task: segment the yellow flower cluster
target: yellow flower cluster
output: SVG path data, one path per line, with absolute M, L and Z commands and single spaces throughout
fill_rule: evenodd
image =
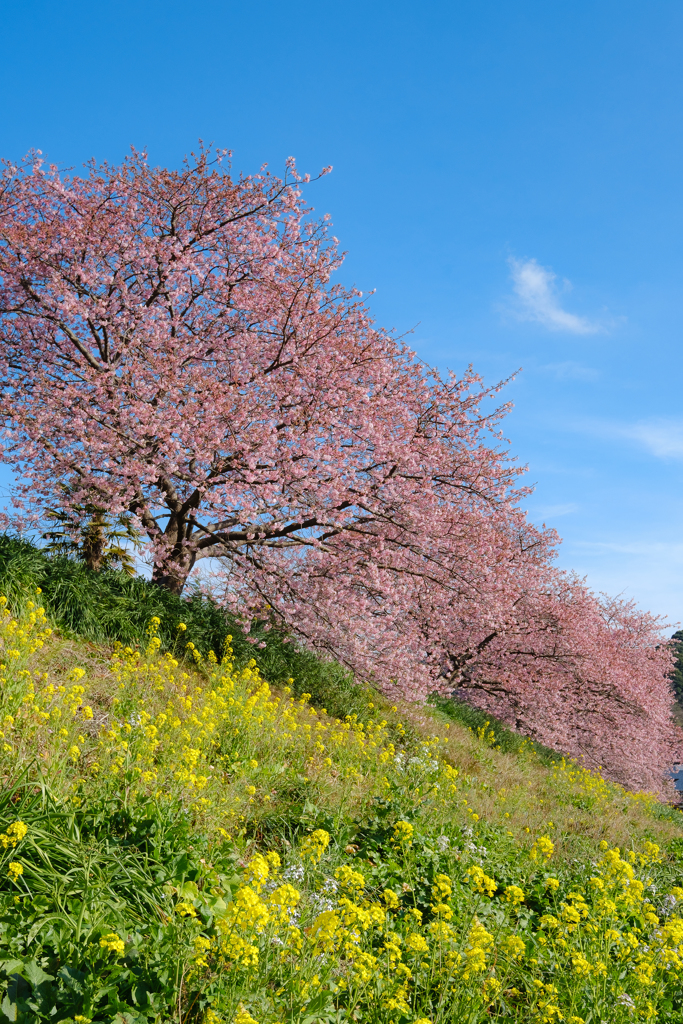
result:
M 683 920 L 673 915 L 664 925 L 643 918 L 644 883 L 636 871 L 656 864 L 661 857 L 655 844 L 644 844 L 642 851 L 624 859 L 617 848 L 605 850 L 586 893 L 574 889 L 557 896 L 556 913 L 541 916 L 537 932 L 519 935 L 518 911 L 525 899 L 524 889 L 513 883 L 503 888 L 494 916 L 488 911 L 499 887 L 478 864 L 462 870 L 459 880 L 441 872 L 432 878 L 432 917 L 423 925 L 421 912 L 413 904 L 409 885 L 400 895 L 384 889 L 379 902 L 363 874 L 347 862 L 332 871 L 338 887 L 336 905 L 305 919 L 310 897 L 282 880 L 279 857 L 256 853 L 242 867 L 242 884 L 222 908 L 214 902 L 216 937 L 197 934 L 195 968 L 212 975 L 227 970 L 244 974 L 243 990 L 269 993 L 268 1021 L 283 1020 L 304 1012 L 304 1001 L 334 982 L 334 991 L 364 1019 L 390 1020 L 401 1014 L 415 1020 L 430 1020 L 419 1013 L 435 990 L 452 1000 L 449 1019 L 458 1019 L 459 1006 L 488 1017 L 497 1005 L 516 1007 L 516 1018 L 540 1024 L 583 1024 L 585 1018 L 575 1011 L 622 994 L 642 1018 L 647 1016 L 654 990 L 665 978 L 683 971 L 679 948 L 683 943 Z M 455 927 L 451 905 L 456 884 L 460 905 L 473 881 L 476 899 L 469 922 Z M 320 896 L 330 891 L 324 863 L 331 845 L 328 835 L 322 851 L 317 836 L 313 843 Z M 636 934 L 631 923 L 634 911 L 645 924 Z M 292 981 L 277 986 L 286 969 Z M 556 982 L 546 980 L 549 968 L 556 974 Z M 411 850 L 407 851 L 406 870 L 410 873 Z M 608 975 L 613 979 L 610 990 L 604 987 Z M 202 926 L 198 916 L 191 922 L 199 930 Z M 300 924 L 293 924 L 295 915 L 304 915 Z M 235 1018 L 247 1011 L 242 1003 Z M 614 938 L 619 920 L 621 938 Z M 550 887 L 551 899 L 560 887 Z M 280 950 L 274 961 L 269 951 Z
M 9 865 L 8 877 L 13 881 L 16 882 L 23 873 L 23 867 L 20 862 L 12 861 Z
M 106 952 L 111 952 L 120 958 L 123 954 L 125 949 L 125 945 L 123 941 L 119 936 L 112 932 L 104 935 L 100 938 L 99 943 L 100 948 Z
M 324 852 L 327 848 L 330 842 L 330 834 L 321 828 L 313 832 L 305 839 L 300 848 L 300 856 L 302 860 L 307 860 L 314 865 L 319 863 Z
M 633 804 L 641 804 L 650 809 L 656 805 L 656 799 L 651 793 L 645 792 L 634 793 L 615 783 L 605 780 L 601 775 L 582 766 L 575 759 L 561 758 L 553 765 L 553 785 L 558 794 L 571 792 L 576 805 L 583 808 L 591 813 L 598 814 L 613 806 L 615 799 L 622 801 L 624 805 Z
M 206 875 L 204 887 L 188 883 L 175 892 L 171 926 L 188 939 L 193 984 L 225 977 L 226 1003 L 206 1012 L 207 1023 L 255 1024 L 252 1011 L 266 1024 L 313 1017 L 326 998 L 342 1003 L 354 1020 L 432 1022 L 438 1004 L 439 1020 L 488 1019 L 504 1011 L 521 1022 L 581 1024 L 590 1005 L 593 1020 L 605 1019 L 620 997 L 635 1020 L 646 1018 L 666 987 L 683 980 L 683 920 L 675 910 L 683 901 L 683 888 L 655 895 L 649 877 L 663 860 L 658 845 L 648 840 L 629 853 L 605 844 L 588 880 L 566 886 L 561 867 L 553 861 L 555 877 L 545 875 L 563 840 L 548 822 L 525 834 L 513 868 L 505 868 L 484 849 L 478 811 L 504 800 L 443 759 L 444 738 L 415 741 L 407 755 L 400 739 L 406 732 L 374 711 L 365 724 L 351 714 L 342 722 L 310 707 L 307 695 L 295 699 L 290 687 L 274 693 L 253 662 L 236 667 L 229 645 L 222 660 L 203 656 L 190 641 L 183 647 L 185 661 L 160 651 L 159 620 L 151 619 L 144 651 L 118 645 L 112 660 L 114 699 L 99 699 L 80 668 L 53 679 L 27 666 L 49 634 L 41 609 L 31 608 L 25 620 L 0 617 L 6 776 L 38 756 L 74 799 L 86 799 L 89 785 L 142 798 L 180 803 L 194 823 L 210 822 L 216 847 L 236 841 L 243 857 L 233 878 Z M 358 847 L 331 829 L 316 828 L 278 853 L 250 849 L 247 836 L 269 834 L 258 827 L 280 800 L 307 800 L 340 811 L 339 821 L 379 794 L 387 800 L 398 791 L 410 821 L 389 819 L 382 855 L 401 871 L 386 877 L 375 860 L 354 860 Z M 569 761 L 553 769 L 558 790 L 598 811 L 622 791 Z M 446 854 L 454 832 L 429 841 L 430 874 L 416 884 L 417 865 L 427 842 L 422 824 L 456 820 L 465 821 L 457 853 Z M 0 844 L 9 854 L 27 834 L 24 822 L 13 822 L 0 837 Z M 124 940 L 112 931 L 98 941 L 103 954 L 124 956 Z M 17 859 L 7 869 L 15 883 L 24 870 Z
M 4 849 L 13 848 L 25 837 L 28 831 L 27 825 L 21 821 L 16 821 L 7 828 L 5 833 L 0 834 L 0 844 Z
M 483 893 L 492 898 L 494 894 L 497 891 L 498 887 L 494 879 L 486 874 L 482 867 L 478 865 L 474 865 L 467 870 L 475 890 L 479 893 Z
M 634 1019 L 646 1019 L 662 986 L 673 978 L 683 978 L 683 919 L 674 914 L 662 923 L 645 894 L 649 880 L 638 875 L 662 861 L 658 845 L 646 841 L 640 850 L 623 856 L 618 848 L 604 847 L 595 873 L 584 889 L 563 890 L 558 879 L 537 879 L 549 902 L 535 929 L 520 935 L 520 910 L 526 901 L 525 889 L 513 882 L 501 889 L 480 864 L 460 868 L 457 877 L 437 871 L 431 883 L 431 913 L 425 923 L 408 884 L 399 894 L 389 888 L 376 893 L 352 861 L 339 864 L 331 871 L 336 884 L 336 902 L 310 916 L 316 900 L 331 893 L 326 859 L 336 855 L 329 833 L 317 829 L 303 839 L 295 858 L 311 868 L 312 895 L 284 880 L 278 855 L 255 853 L 242 867 L 242 883 L 223 904 L 212 902 L 216 934 L 196 934 L 195 970 L 214 976 L 227 969 L 233 979 L 244 975 L 241 991 L 269 993 L 268 1021 L 280 1021 L 304 1013 L 305 1001 L 318 993 L 335 992 L 364 1019 L 393 1020 L 398 1014 L 420 1021 L 434 991 L 451 1000 L 450 1019 L 458 1019 L 459 1007 L 487 1016 L 512 1005 L 517 1019 L 542 1024 L 584 1024 L 586 1007 L 604 1005 L 622 997 L 623 1005 L 634 1008 Z M 410 877 L 418 831 L 411 825 L 410 844 L 403 852 L 406 875 Z M 453 898 L 458 898 L 460 925 L 454 925 Z M 203 927 L 197 913 L 190 922 L 198 931 Z M 669 895 L 674 904 L 683 893 L 677 888 Z M 538 863 L 529 855 L 531 879 Z M 196 890 L 195 904 L 199 910 L 202 895 Z M 469 904 L 469 921 L 461 912 Z
M 400 821 L 395 824 L 392 842 L 397 847 L 409 846 L 412 842 L 414 830 L 413 825 L 405 821 Z
M 32 673 L 27 666 L 53 632 L 47 624 L 44 609 L 29 601 L 27 615 L 21 620 L 10 616 L 4 597 L 0 597 L 0 679 L 0 700 L 3 711 L 0 723 L 0 749 L 17 769 L 37 756 L 47 768 L 69 760 L 76 761 L 80 756 L 80 746 L 85 740 L 78 735 L 79 724 L 93 719 L 93 710 L 82 701 L 86 689 L 79 682 L 85 675 L 84 669 L 74 669 L 62 684 L 56 686 L 50 682 L 46 673 Z
M 554 852 L 554 844 L 548 835 L 537 837 L 531 849 L 530 855 L 533 860 L 538 860 L 549 861 Z

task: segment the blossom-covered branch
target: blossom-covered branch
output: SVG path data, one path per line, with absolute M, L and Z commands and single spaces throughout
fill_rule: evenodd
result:
M 487 388 L 473 371 L 443 377 L 425 365 L 400 341 L 375 325 L 359 293 L 331 282 L 342 261 L 326 218 L 316 221 L 302 199 L 302 180 L 291 161 L 283 180 L 266 172 L 234 179 L 221 155 L 202 151 L 176 171 L 150 167 L 144 155 L 134 154 L 119 167 L 89 165 L 84 176 L 65 177 L 35 161 L 19 168 L 6 165 L 0 199 L 0 369 L 5 427 L 2 457 L 18 470 L 17 516 L 35 524 L 68 494 L 67 516 L 86 506 L 130 517 L 147 536 L 157 583 L 180 594 L 199 558 L 220 559 L 224 598 L 246 616 L 262 609 L 313 646 L 327 651 L 387 691 L 415 698 L 454 690 L 560 748 L 613 760 L 613 774 L 624 774 L 628 757 L 649 785 L 671 754 L 669 659 L 655 621 L 628 608 L 607 607 L 553 565 L 554 532 L 535 529 L 520 510 L 520 469 L 505 453 L 498 426 L 506 407 L 483 409 L 501 387 Z M 627 751 L 618 752 L 614 739 L 615 715 L 623 725 Z M 643 732 L 649 736 L 652 771 L 643 762 Z

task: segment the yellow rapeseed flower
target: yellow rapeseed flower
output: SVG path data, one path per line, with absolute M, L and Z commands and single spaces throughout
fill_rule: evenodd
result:
M 124 941 L 115 933 L 111 932 L 101 937 L 99 941 L 99 945 L 103 950 L 114 953 L 118 956 L 122 956 L 125 949 Z
M 525 896 L 523 890 L 519 887 L 513 884 L 506 887 L 504 895 L 505 900 L 510 903 L 513 907 L 517 906 L 524 902 Z
M 329 845 L 331 837 L 328 832 L 322 829 L 317 829 L 308 836 L 301 845 L 299 853 L 302 860 L 309 860 L 311 864 L 316 865 L 320 862 L 322 855 Z
M 233 1020 L 233 1024 L 259 1024 L 248 1012 L 242 1004 L 239 1009 Z
M 393 834 L 392 843 L 399 846 L 406 846 L 411 845 L 414 833 L 414 829 L 413 825 L 405 821 L 398 821 L 394 827 Z
M 9 863 L 8 877 L 12 880 L 10 881 L 16 882 L 23 873 L 24 869 L 21 863 L 16 861 L 13 861 Z

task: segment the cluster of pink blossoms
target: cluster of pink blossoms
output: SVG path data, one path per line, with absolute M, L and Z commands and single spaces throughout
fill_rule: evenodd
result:
M 83 506 L 129 515 L 148 540 L 156 581 L 179 594 L 200 558 L 219 560 L 226 603 L 246 614 L 270 617 L 389 693 L 417 700 L 434 691 L 455 693 L 563 752 L 581 756 L 625 784 L 658 789 L 677 743 L 671 721 L 670 658 L 657 620 L 628 604 L 598 599 L 576 578 L 553 565 L 554 532 L 532 527 L 520 509 L 520 470 L 507 456 L 497 429 L 504 408 L 485 413 L 482 406 L 500 389 L 485 388 L 474 372 L 443 378 L 373 322 L 360 294 L 330 282 L 341 261 L 326 219 L 314 221 L 302 199 L 302 180 L 290 161 L 284 180 L 267 173 L 234 179 L 218 155 L 203 151 L 177 171 L 149 167 L 144 154 L 67 179 L 34 159 L 21 168 L 5 165 L 0 194 L 0 376 L 5 430 L 1 456 L 23 475 L 15 497 L 19 518 L 37 524 L 48 507 L 71 509 L 75 523 Z

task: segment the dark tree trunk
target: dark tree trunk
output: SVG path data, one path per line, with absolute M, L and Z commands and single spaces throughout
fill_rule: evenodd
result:
M 152 579 L 153 582 L 174 594 L 181 595 L 190 573 L 196 561 L 196 552 L 184 549 L 180 552 L 172 552 L 169 558 L 164 563 L 154 565 Z
M 99 571 L 102 566 L 106 545 L 105 527 L 106 523 L 103 513 L 95 513 L 85 530 L 82 545 L 82 557 L 88 567 L 95 571 Z
M 187 578 L 188 572 L 184 573 L 176 571 L 176 567 L 165 566 L 155 566 L 152 577 L 153 582 L 174 594 L 180 596 L 184 588 Z

